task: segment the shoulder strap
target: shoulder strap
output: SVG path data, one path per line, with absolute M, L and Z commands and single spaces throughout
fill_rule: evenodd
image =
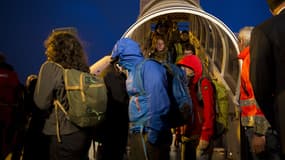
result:
M 55 99 L 53 103 L 54 107 L 55 107 L 55 111 L 56 125 L 56 129 L 57 139 L 60 144 L 61 140 L 60 133 L 59 120 L 58 113 L 58 109 L 59 107 L 68 119 L 68 114 L 62 105 L 59 101 L 60 100 Z M 63 75 L 64 77 L 64 72 L 65 70 L 60 64 L 53 61 L 45 61 L 43 65 L 43 66 L 48 63 L 51 63 L 57 65 L 60 69 L 61 67 Z M 41 66 L 41 68 L 40 71 L 42 68 Z M 39 76 L 41 76 L 40 74 Z
M 68 120 L 68 114 L 62 105 L 58 100 L 54 100 L 53 104 L 54 102 L 55 111 L 56 125 L 56 129 L 57 139 L 60 144 L 61 140 L 60 133 L 59 121 L 58 112 L 58 108 L 60 108 L 63 112 L 67 118 Z
M 45 61 L 44 64 L 51 63 L 56 65 L 62 69 L 64 70 L 63 66 L 56 62 L 52 61 Z
M 143 95 L 145 92 L 142 79 L 143 77 L 142 73 L 142 69 L 144 64 L 148 59 L 144 59 L 143 61 L 136 65 L 135 70 L 134 79 L 137 84 L 137 86 L 140 90 L 142 93 Z
M 171 66 L 169 66 L 166 64 L 160 62 L 154 59 L 145 58 L 144 60 L 136 65 L 135 70 L 134 79 L 137 84 L 137 86 L 140 90 L 143 95 L 145 92 L 142 79 L 143 77 L 142 69 L 146 61 L 152 61 L 157 63 L 161 65 L 167 70 L 168 70 L 168 69 L 172 71 L 172 70 Z
M 208 79 L 211 83 L 211 79 L 210 78 L 206 76 L 202 76 L 198 81 L 197 86 L 197 94 L 198 100 L 203 102 L 203 98 L 202 95 L 203 97 L 201 89 L 201 84 L 204 79 Z

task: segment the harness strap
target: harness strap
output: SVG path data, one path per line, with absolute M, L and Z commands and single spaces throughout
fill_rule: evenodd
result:
M 142 141 L 143 148 L 144 150 L 145 159 L 148 160 L 147 151 L 146 145 L 144 137 L 144 128 L 145 127 L 141 126 L 140 133 Z
M 57 138 L 59 143 L 61 142 L 60 131 L 59 121 L 58 114 L 58 109 L 59 107 L 68 118 L 67 113 L 62 105 L 58 100 L 54 100 L 55 111 L 56 121 L 56 130 Z

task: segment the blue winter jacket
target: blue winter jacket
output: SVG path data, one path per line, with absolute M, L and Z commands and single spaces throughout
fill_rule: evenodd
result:
M 161 65 L 153 61 L 149 61 L 145 62 L 141 69 L 144 92 L 145 93 L 141 94 L 141 88 L 137 83 L 135 75 L 136 69 L 136 65 L 142 62 L 144 59 L 139 46 L 136 42 L 131 39 L 127 38 L 123 38 L 117 42 L 113 50 L 111 57 L 114 58 L 119 58 L 118 64 L 128 71 L 128 77 L 126 81 L 127 90 L 130 97 L 129 110 L 129 115 L 131 126 L 131 131 L 139 131 L 142 125 L 148 133 L 148 141 L 154 144 L 161 143 L 166 143 L 170 138 L 171 134 L 170 129 L 166 122 L 161 117 L 165 116 L 169 110 L 170 106 L 170 102 L 167 91 L 167 77 L 165 68 Z

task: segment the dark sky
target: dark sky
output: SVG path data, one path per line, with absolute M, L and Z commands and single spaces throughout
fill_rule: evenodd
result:
M 114 44 L 136 19 L 139 13 L 139 0 L 48 0 L 44 1 L 40 0 L 0 0 L 0 51 L 4 52 L 7 58 L 7 62 L 13 65 L 18 74 L 22 84 L 29 74 L 37 74 L 41 64 L 45 59 L 43 42 L 47 37 L 50 31 L 54 28 L 58 27 L 73 26 L 77 28 L 82 41 L 84 42 L 85 49 L 88 55 L 90 64 L 92 64 L 112 50 Z M 249 25 L 255 26 L 271 16 L 267 6 L 264 0 L 201 0 L 201 5 L 203 9 L 221 20 L 234 32 L 238 32 L 238 30 L 244 26 Z

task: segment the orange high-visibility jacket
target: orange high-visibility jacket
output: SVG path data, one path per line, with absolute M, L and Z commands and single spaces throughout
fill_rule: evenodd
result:
M 249 47 L 247 47 L 242 50 L 238 56 L 239 59 L 243 60 L 243 62 L 241 71 L 240 98 L 241 116 L 241 120 L 242 126 L 255 127 L 257 131 L 256 132 L 258 133 L 265 134 L 266 131 L 269 125 L 261 110 L 256 102 L 251 82 L 250 81 L 249 75 L 250 59 Z

